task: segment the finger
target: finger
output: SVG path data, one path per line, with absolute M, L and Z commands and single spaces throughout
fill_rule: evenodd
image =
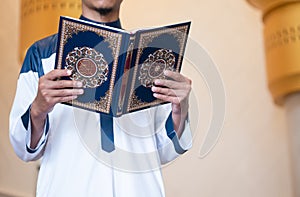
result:
M 180 82 L 184 82 L 190 85 L 192 84 L 192 80 L 191 80 L 183 75 L 177 72 L 174 72 L 169 70 L 165 70 L 164 73 L 164 75 L 174 80 L 175 81 Z
M 78 81 L 68 80 L 60 80 L 56 81 L 42 81 L 40 85 L 41 88 L 46 89 L 57 89 L 74 88 L 82 88 L 83 86 L 82 82 Z
M 181 74 L 180 73 L 168 70 L 165 70 L 164 73 L 164 75 L 176 81 L 181 82 L 187 82 L 187 78 Z
M 180 98 L 175 96 L 171 96 L 155 93 L 154 92 L 153 96 L 158 99 L 168 102 L 170 102 L 174 104 L 180 104 Z
M 45 75 L 43 77 L 49 80 L 54 80 L 58 78 L 66 76 L 69 76 L 73 73 L 69 70 L 65 69 L 55 69 L 51 71 Z
M 174 81 L 172 80 L 161 79 L 157 79 L 154 81 L 154 85 L 157 86 L 162 86 L 167 87 L 171 89 L 181 89 L 185 88 L 183 83 L 181 82 Z
M 151 89 L 154 93 L 157 93 L 170 96 L 176 96 L 176 95 L 175 91 L 169 88 L 165 88 L 153 86 Z
M 83 89 L 53 89 L 55 90 L 51 90 L 43 91 L 42 94 L 44 97 L 48 97 L 52 98 L 55 97 L 62 97 L 77 96 L 81 95 L 85 92 L 84 91 Z
M 71 95 L 73 96 L 58 97 L 54 97 L 53 100 L 54 103 L 58 103 L 71 101 L 79 97 L 76 95 Z

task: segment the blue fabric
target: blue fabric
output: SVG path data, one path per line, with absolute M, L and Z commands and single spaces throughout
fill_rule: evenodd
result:
M 101 130 L 101 142 L 102 150 L 106 151 L 107 152 L 111 152 L 115 150 L 114 141 L 113 124 L 113 117 L 105 115 L 100 114 Z
M 28 130 L 28 127 L 30 119 L 30 112 L 31 106 L 29 106 L 29 108 L 27 110 L 21 117 L 22 122 L 25 129 Z M 49 128 L 49 117 L 47 114 L 46 120 L 46 124 L 45 122 L 46 126 L 45 131 L 45 135 L 47 135 Z M 27 146 L 26 147 L 27 151 L 30 153 L 34 153 L 39 149 L 37 148 L 33 150 L 31 149 Z M 44 142 L 45 144 L 45 139 L 41 144 L 41 146 Z
M 81 20 L 85 20 L 86 21 L 95 23 L 100 24 L 106 25 L 112 27 L 121 29 L 121 24 L 119 19 L 115 21 L 106 23 L 103 23 L 89 19 L 81 15 L 80 18 Z
M 30 119 L 30 115 L 31 105 L 30 105 L 27 110 L 21 117 L 22 122 L 25 129 L 28 130 L 28 127 Z M 46 121 L 46 127 L 45 134 L 47 134 L 49 129 L 49 117 L 47 114 Z
M 21 117 L 22 122 L 25 129 L 28 130 L 28 128 L 30 117 L 30 111 L 31 105 L 27 110 Z
M 38 149 L 38 147 L 35 149 L 30 149 L 26 144 L 26 148 L 27 152 L 31 153 L 31 154 L 35 153 Z M 45 143 L 45 139 L 41 144 L 40 146 L 44 144 Z
M 31 46 L 28 50 L 21 69 L 20 74 L 30 72 L 28 71 L 37 72 L 39 77 L 43 76 L 44 74 L 42 63 L 41 59 L 45 59 L 49 57 L 55 53 L 56 52 L 57 38 L 57 34 L 50 36 L 36 42 Z
M 172 117 L 172 113 L 171 112 L 166 122 L 165 127 L 165 128 L 167 132 L 167 136 L 171 139 L 174 146 L 175 150 L 178 154 L 182 154 L 186 152 L 188 150 L 184 150 L 181 146 L 179 142 L 179 139 L 175 130 L 174 129 Z

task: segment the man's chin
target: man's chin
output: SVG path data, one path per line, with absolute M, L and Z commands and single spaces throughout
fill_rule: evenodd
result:
M 96 9 L 98 13 L 101 13 L 99 14 L 104 16 L 110 14 L 113 10 L 113 8 L 98 8 Z

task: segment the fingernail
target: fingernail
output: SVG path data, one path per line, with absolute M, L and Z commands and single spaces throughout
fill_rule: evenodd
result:
M 76 84 L 77 87 L 82 87 L 83 83 L 82 85 L 82 82 L 78 81 Z
M 168 70 L 164 70 L 164 74 L 167 75 L 168 75 L 169 70 L 168 72 Z
M 82 90 L 81 88 L 79 91 L 79 94 L 83 94 L 84 92 L 83 88 Z
M 67 74 L 70 75 L 72 74 L 72 71 L 71 70 L 67 70 Z

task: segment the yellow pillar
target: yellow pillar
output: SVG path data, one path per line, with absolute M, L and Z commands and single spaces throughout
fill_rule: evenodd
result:
M 276 104 L 283 105 L 285 106 L 287 115 L 287 123 L 290 139 L 291 158 L 294 195 L 296 197 L 300 197 L 300 114 L 300 0 L 248 0 L 248 2 L 263 11 L 264 34 L 266 61 L 266 65 L 268 84 L 271 93 Z
M 263 11 L 264 32 L 266 63 L 268 82 L 268 86 L 276 104 L 282 105 L 285 97 L 290 94 L 300 91 L 300 0 L 247 0 L 253 5 L 257 7 Z
M 19 56 L 21 63 L 25 56 L 28 47 L 36 41 L 49 35 L 56 33 L 58 29 L 59 19 L 59 15 L 64 15 L 78 18 L 81 13 L 81 0 L 21 0 L 20 25 L 20 39 Z

